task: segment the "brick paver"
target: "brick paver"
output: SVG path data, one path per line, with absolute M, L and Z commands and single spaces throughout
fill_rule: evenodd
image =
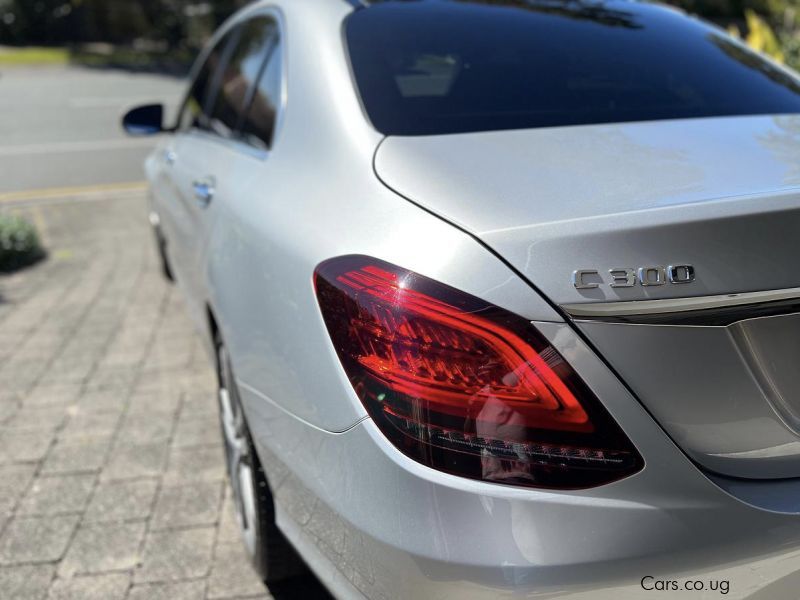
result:
M 49 252 L 48 260 L 17 274 L 0 276 L 0 599 L 142 599 L 272 598 L 247 563 L 232 518 L 216 415 L 215 380 L 209 361 L 186 316 L 178 292 L 162 279 L 145 217 L 143 195 L 129 192 L 102 198 L 77 198 L 47 203 L 32 202 L 0 210 L 23 213 L 39 226 Z M 323 597 L 317 586 L 309 577 L 272 592 L 279 598 Z

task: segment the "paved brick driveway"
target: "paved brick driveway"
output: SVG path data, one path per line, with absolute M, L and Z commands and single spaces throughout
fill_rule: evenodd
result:
M 162 280 L 146 223 L 142 192 L 125 192 L 1 207 L 5 211 L 22 212 L 39 226 L 51 255 L 47 261 L 16 275 L 0 277 L 0 599 L 50 598 L 90 600 L 136 599 L 265 598 L 271 597 L 246 562 L 234 523 L 217 427 L 213 372 L 176 291 Z M 316 582 L 310 576 L 270 592 L 276 598 L 325 597 Z

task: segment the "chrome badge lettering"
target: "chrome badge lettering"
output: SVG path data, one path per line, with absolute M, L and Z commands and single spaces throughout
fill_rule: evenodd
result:
M 605 278 L 595 269 L 583 269 L 575 270 L 572 275 L 573 286 L 577 289 L 595 289 L 606 283 L 613 288 L 627 288 L 639 285 L 647 287 L 652 286 L 660 286 L 668 284 L 686 284 L 695 281 L 695 268 L 691 265 L 669 265 L 668 267 L 658 266 L 650 266 L 634 268 L 617 267 L 609 269 Z

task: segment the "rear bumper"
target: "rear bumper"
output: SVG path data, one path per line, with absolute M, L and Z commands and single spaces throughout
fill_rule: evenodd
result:
M 682 592 L 693 598 L 723 596 L 718 586 L 727 581 L 728 597 L 795 598 L 800 574 L 800 497 L 784 498 L 779 511 L 761 509 L 734 496 L 736 489 L 724 490 L 695 467 L 610 372 L 565 324 L 536 324 L 588 383 L 641 452 L 646 464 L 643 470 L 627 479 L 588 490 L 561 492 L 531 490 L 464 479 L 429 469 L 404 456 L 385 439 L 370 419 L 362 420 L 344 433 L 330 433 L 302 422 L 246 385 L 240 385 L 251 430 L 274 491 L 278 524 L 338 597 L 470 599 L 514 597 L 535 593 L 538 597 L 641 598 L 667 584 L 670 592 L 679 593 L 687 584 L 707 589 Z M 354 393 L 344 386 L 322 401 L 334 401 L 338 394 Z M 792 495 L 792 488 L 774 488 L 777 494 Z
M 326 475 L 304 483 L 262 445 L 260 450 L 274 487 L 280 526 L 339 597 L 396 598 L 499 598 L 529 594 L 594 598 L 641 598 L 645 590 L 671 580 L 678 586 L 705 585 L 707 597 L 721 595 L 710 587 L 724 585 L 730 598 L 782 598 L 800 582 L 800 517 L 771 513 L 744 505 L 707 481 L 705 493 L 694 497 L 654 496 L 649 503 L 625 500 L 626 488 L 645 484 L 636 477 L 604 488 L 605 494 L 567 495 L 533 492 L 469 482 L 429 472 L 382 451 L 380 434 L 369 420 L 344 434 L 311 433 L 291 456 L 313 451 Z
M 730 598 L 781 598 L 800 581 L 800 516 L 773 513 L 749 506 L 723 492 L 686 462 L 687 481 L 666 483 L 655 470 L 645 471 L 624 481 L 585 492 L 566 494 L 530 491 L 469 481 L 435 472 L 414 463 L 386 444 L 369 419 L 344 434 L 330 434 L 304 424 L 261 399 L 255 421 L 272 423 L 272 438 L 259 433 L 259 449 L 275 493 L 279 525 L 338 597 L 397 598 L 499 598 L 529 594 L 594 598 L 642 598 L 645 589 L 672 580 L 678 585 L 727 586 Z M 691 597 L 717 597 L 721 591 L 706 590 L 706 596 L 690 591 Z M 318 465 L 307 478 L 305 465 Z M 270 449 L 278 446 L 281 459 Z M 251 422 L 254 405 L 250 397 Z

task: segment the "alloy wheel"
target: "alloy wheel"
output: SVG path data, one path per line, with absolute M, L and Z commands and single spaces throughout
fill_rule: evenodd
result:
M 248 553 L 252 556 L 256 553 L 258 518 L 254 485 L 253 466 L 249 437 L 235 383 L 233 379 L 228 356 L 224 346 L 220 345 L 218 352 L 219 358 L 220 380 L 218 396 L 220 408 L 220 415 L 226 458 L 226 464 L 232 490 L 237 521 Z

